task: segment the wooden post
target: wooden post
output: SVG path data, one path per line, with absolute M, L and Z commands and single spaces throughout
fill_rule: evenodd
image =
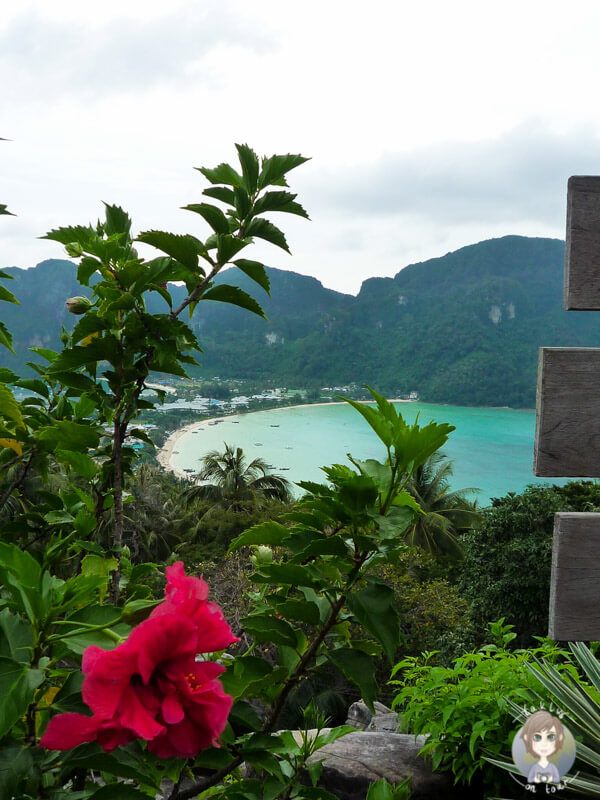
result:
M 600 310 L 600 176 L 574 176 L 569 179 L 567 198 L 567 224 L 565 261 L 564 306 L 566 310 Z
M 600 640 L 600 513 L 559 513 L 555 515 L 549 618 L 549 637 L 558 640 Z

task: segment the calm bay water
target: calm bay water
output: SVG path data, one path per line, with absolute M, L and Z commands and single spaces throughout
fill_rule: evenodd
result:
M 278 472 L 292 481 L 325 479 L 319 467 L 335 463 L 347 463 L 346 454 L 350 453 L 358 459 L 376 458 L 383 460 L 385 452 L 363 417 L 347 404 L 297 407 L 242 414 L 235 417 L 225 417 L 216 426 L 204 423 L 198 432 L 184 434 L 177 443 L 171 463 L 178 469 L 199 469 L 200 459 L 210 449 L 223 449 L 224 442 L 234 446 L 241 446 L 248 458 L 262 457 Z M 443 450 L 454 463 L 453 489 L 474 487 L 481 505 L 486 505 L 491 497 L 499 497 L 510 491 L 520 492 L 530 483 L 545 483 L 562 481 L 535 478 L 532 471 L 535 412 L 531 410 L 517 410 L 501 408 L 469 408 L 416 403 L 402 403 L 396 405 L 408 422 L 413 422 L 418 413 L 421 425 L 430 421 L 446 422 L 456 426 Z

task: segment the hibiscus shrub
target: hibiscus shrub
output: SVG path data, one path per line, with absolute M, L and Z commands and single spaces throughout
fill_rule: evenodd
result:
M 372 428 L 386 457 L 324 468 L 326 481 L 300 484 L 306 493 L 290 512 L 241 532 L 229 549 L 251 548 L 252 588 L 239 604 L 244 613 L 238 642 L 219 607 L 209 601 L 204 579 L 186 575 L 181 561 L 167 568 L 165 598 L 157 602 L 149 591 L 157 565 L 131 565 L 123 539 L 127 482 L 137 457 L 131 440 L 147 441 L 144 431 L 133 426 L 139 410 L 153 406 L 144 391 L 152 371 L 183 375 L 199 343 L 180 315 L 206 298 L 232 303 L 262 315 L 260 305 L 237 287 L 213 281 L 229 261 L 267 291 L 270 285 L 263 264 L 236 257 L 256 236 L 287 249 L 285 237 L 263 214 L 276 210 L 307 216 L 287 187 L 285 174 L 306 160 L 293 154 L 260 159 L 246 145 L 237 145 L 241 171 L 226 164 L 201 171 L 211 185 L 203 194 L 224 204 L 226 210 L 206 202 L 187 206 L 212 228 L 207 240 L 152 230 L 132 239 L 130 219 L 118 206 L 106 206 L 105 219 L 94 226 L 62 228 L 49 232 L 78 261 L 77 275 L 86 297 L 72 298 L 68 309 L 80 318 L 71 333 L 63 332 L 63 351 L 35 350 L 45 363 L 31 365 L 39 377 L 23 380 L 5 368 L 0 376 L 0 797 L 96 800 L 154 797 L 169 778 L 168 800 L 207 796 L 254 798 L 332 797 L 317 786 L 321 766 L 306 761 L 321 747 L 349 731 L 346 726 L 329 729 L 313 707 L 308 714 L 313 733 L 277 733 L 285 706 L 301 682 L 324 668 L 338 671 L 371 706 L 378 695 L 373 662 L 383 654 L 391 664 L 402 635 L 393 592 L 376 572 L 404 549 L 403 536 L 421 510 L 405 488 L 415 470 L 444 444 L 453 427 L 443 424 L 407 425 L 392 404 L 370 389 L 375 406 L 349 401 Z M 184 282 L 188 296 L 174 309 L 167 281 Z M 138 240 L 162 252 L 150 261 L 140 258 L 134 245 Z M 148 292 L 165 300 L 165 313 L 148 313 Z M 11 347 L 10 334 L 0 322 L 0 344 Z M 241 764 L 251 765 L 257 777 L 243 777 Z M 12 387 L 28 390 L 26 399 L 17 401 Z M 0 301 L 16 300 L 1 286 Z

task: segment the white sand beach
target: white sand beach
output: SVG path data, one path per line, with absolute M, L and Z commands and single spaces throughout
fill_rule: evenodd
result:
M 206 427 L 211 423 L 219 422 L 225 420 L 233 420 L 241 416 L 245 416 L 249 413 L 257 413 L 257 411 L 245 412 L 203 419 L 180 428 L 173 432 L 167 439 L 157 455 L 157 459 L 159 463 L 163 468 L 172 472 L 178 477 L 189 480 L 191 476 L 179 470 L 172 464 L 172 456 L 177 444 L 182 436 L 195 430 L 201 429 Z M 291 408 L 301 408 L 318 406 L 337 405 L 343 405 L 345 401 L 332 401 L 334 402 L 308 403 L 290 406 L 288 405 L 263 410 L 274 411 L 288 410 Z M 394 399 L 389 402 L 400 403 L 409 403 L 413 401 L 404 399 Z

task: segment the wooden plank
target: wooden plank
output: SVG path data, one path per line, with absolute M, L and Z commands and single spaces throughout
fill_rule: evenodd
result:
M 534 474 L 543 477 L 600 477 L 600 348 L 540 348 L 539 360 L 534 455 Z
M 568 181 L 567 204 L 567 220 L 564 283 L 564 307 L 568 310 L 600 310 L 600 176 L 572 176 Z
M 587 641 L 600 639 L 600 513 L 570 513 L 555 514 L 549 612 L 549 636 L 554 640 Z

